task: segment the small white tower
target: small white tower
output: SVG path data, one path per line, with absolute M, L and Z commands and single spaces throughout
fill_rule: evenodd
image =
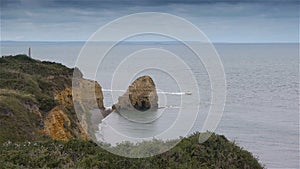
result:
M 31 59 L 31 48 L 29 46 L 28 55 Z

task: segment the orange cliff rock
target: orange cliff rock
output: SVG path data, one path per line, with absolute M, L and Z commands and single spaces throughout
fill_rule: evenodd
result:
M 79 134 L 74 133 L 74 131 L 72 132 L 71 126 L 71 122 L 69 118 L 63 110 L 59 107 L 55 107 L 55 108 L 51 110 L 51 111 L 45 119 L 44 121 L 45 127 L 45 134 L 47 134 L 52 137 L 51 138 L 59 140 L 67 141 L 68 140 L 71 138 L 78 137 L 82 139 L 87 140 L 88 138 L 87 133 L 80 127 L 78 128 Z
M 90 138 L 88 133 L 93 134 L 89 127 L 90 121 L 90 117 L 89 110 L 96 109 L 104 110 L 102 87 L 96 82 L 91 80 L 87 80 L 82 78 L 77 79 L 78 86 L 73 85 L 73 88 L 67 87 L 62 91 L 57 91 L 54 97 L 59 104 L 59 106 L 54 107 L 48 114 L 44 120 L 44 128 L 43 133 L 49 136 L 54 139 L 67 141 L 72 138 L 78 138 L 86 140 Z M 76 111 L 83 110 L 79 112 L 75 112 L 74 106 L 80 107 Z M 76 95 L 72 95 L 72 88 L 73 92 Z M 90 89 L 94 86 L 94 90 Z M 74 105 L 74 102 L 78 104 Z

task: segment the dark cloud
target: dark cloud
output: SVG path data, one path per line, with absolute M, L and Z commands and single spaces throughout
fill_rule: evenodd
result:
M 20 1 L 18 0 L 1 0 L 0 2 L 1 8 L 5 8 L 11 5 L 15 5 L 20 4 Z
M 135 0 L 137 1 L 131 0 L 85 0 L 87 1 L 79 0 L 40 0 L 42 1 L 36 0 L 1 0 L 1 8 L 11 7 L 20 5 L 31 6 L 37 6 L 35 5 L 46 7 L 63 7 L 86 8 L 107 8 L 125 6 L 161 6 L 173 4 L 190 4 L 194 5 L 201 4 L 210 4 L 223 3 L 227 4 L 250 3 L 257 3 L 280 4 L 291 4 L 299 5 L 299 0 Z
M 24 40 L 60 40 L 58 39 L 71 40 L 86 39 L 96 30 L 101 26 L 117 18 L 122 16 L 139 12 L 166 12 L 183 17 L 191 21 L 206 31 L 214 40 L 221 41 L 231 40 L 237 33 L 244 36 L 234 37 L 239 40 L 250 34 L 245 32 L 253 33 L 256 30 L 255 34 L 258 40 L 269 39 L 269 41 L 275 41 L 274 35 L 282 36 L 277 39 L 287 39 L 294 40 L 298 34 L 299 24 L 299 2 L 296 0 L 219 0 L 214 1 L 210 0 L 136 0 L 89 0 L 85 1 L 81 0 L 1 0 L 1 34 L 3 39 L 16 39 L 22 36 Z M 289 37 L 282 33 L 283 32 L 289 32 Z

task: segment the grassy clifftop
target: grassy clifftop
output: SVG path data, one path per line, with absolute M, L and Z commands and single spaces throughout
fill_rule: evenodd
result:
M 7 141 L 22 141 L 27 140 L 32 141 L 50 138 L 61 140 L 67 140 L 73 138 L 88 139 L 87 133 L 89 129 L 84 127 L 88 125 L 80 124 L 75 112 L 72 96 L 72 79 L 74 69 L 67 68 L 66 66 L 57 63 L 34 60 L 24 55 L 19 55 L 15 56 L 8 56 L 0 58 L 0 136 L 0 143 Z M 96 87 L 99 100 L 99 108 L 103 109 L 103 97 L 100 85 L 93 81 L 87 80 L 80 77 L 79 82 L 87 86 L 92 85 Z M 82 107 L 83 111 L 86 108 Z

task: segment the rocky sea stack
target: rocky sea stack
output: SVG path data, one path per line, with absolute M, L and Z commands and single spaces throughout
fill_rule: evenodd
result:
M 120 111 L 141 111 L 154 110 L 158 108 L 158 98 L 155 85 L 151 77 L 149 76 L 143 76 L 138 78 L 129 86 L 129 87 L 124 95 L 118 98 L 118 103 L 114 104 L 112 107 L 113 110 Z

